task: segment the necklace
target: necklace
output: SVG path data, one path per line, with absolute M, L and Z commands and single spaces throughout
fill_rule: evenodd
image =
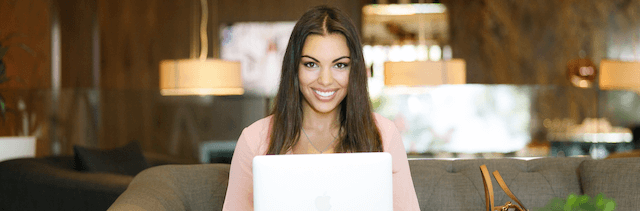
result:
M 334 136 L 334 140 L 329 144 L 326 146 L 324 150 L 322 150 L 322 151 L 317 148 L 311 141 L 305 131 L 304 128 L 301 127 L 303 132 L 305 135 L 308 141 L 312 146 L 315 149 L 321 154 L 328 149 L 328 147 L 332 145 L 332 144 L 337 138 L 337 136 Z M 332 133 L 331 135 L 333 136 Z

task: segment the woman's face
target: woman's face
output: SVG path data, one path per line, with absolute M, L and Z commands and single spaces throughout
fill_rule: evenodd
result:
M 338 106 L 347 94 L 347 88 L 351 63 L 350 52 L 346 42 L 346 38 L 341 34 L 337 33 L 326 35 L 308 35 L 303 47 L 299 67 L 299 88 L 304 97 L 302 105 L 304 110 L 311 108 L 315 111 L 321 113 L 329 113 L 335 111 Z

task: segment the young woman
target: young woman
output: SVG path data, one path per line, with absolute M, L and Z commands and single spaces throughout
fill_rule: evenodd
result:
M 359 37 L 351 20 L 338 9 L 322 6 L 307 11 L 296 24 L 292 32 L 284 58 L 280 83 L 273 110 L 271 115 L 256 122 L 244 129 L 237 143 L 232 160 L 228 187 L 223 210 L 253 210 L 252 160 L 256 155 L 368 152 L 388 152 L 392 155 L 394 210 L 419 210 L 418 203 L 412 180 L 405 150 L 399 133 L 392 121 L 372 112 L 367 86 L 367 76 Z

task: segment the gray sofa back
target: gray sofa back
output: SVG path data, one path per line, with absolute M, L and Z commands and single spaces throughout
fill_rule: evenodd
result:
M 508 186 L 527 208 L 541 207 L 553 197 L 565 197 L 571 193 L 582 194 L 577 168 L 586 159 L 582 158 L 549 158 L 547 159 L 522 160 L 516 159 L 484 159 L 462 160 L 411 160 L 410 163 L 413 181 L 422 211 L 431 210 L 481 210 L 485 205 L 484 188 L 479 166 L 484 164 L 490 172 L 498 170 Z M 493 190 L 495 197 L 494 202 L 498 205 L 502 205 L 511 200 L 497 184 L 496 180 L 492 176 Z
M 484 189 L 479 166 L 485 164 L 490 172 L 498 170 L 511 190 L 529 209 L 542 207 L 551 199 L 555 197 L 565 198 L 569 194 L 586 194 L 594 197 L 599 193 L 604 193 L 607 198 L 614 198 L 618 205 L 617 210 L 640 210 L 640 158 L 624 158 L 605 160 L 593 160 L 585 158 L 545 158 L 530 160 L 524 160 L 503 158 L 499 159 L 447 160 L 409 160 L 410 168 L 421 210 L 450 210 L 475 211 L 484 209 Z M 137 175 L 126 190 L 111 207 L 110 210 L 221 210 L 228 181 L 229 164 L 201 164 L 197 165 L 170 165 L 150 168 Z M 494 178 L 495 204 L 503 204 L 510 200 L 498 185 Z

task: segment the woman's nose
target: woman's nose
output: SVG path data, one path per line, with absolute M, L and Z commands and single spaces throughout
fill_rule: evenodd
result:
M 334 80 L 333 78 L 331 69 L 329 67 L 325 67 L 321 69 L 320 75 L 318 81 L 321 85 L 331 85 L 331 84 Z

